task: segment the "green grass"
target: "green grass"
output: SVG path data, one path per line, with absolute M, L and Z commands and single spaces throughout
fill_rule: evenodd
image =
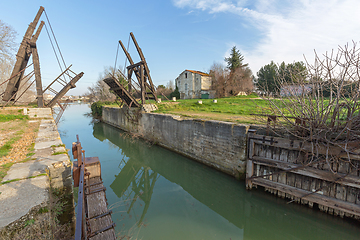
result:
M 14 163 L 7 163 L 0 166 L 0 182 L 2 181 L 5 176 L 6 176 L 7 172 Z
M 18 115 L 10 114 L 0 114 L 0 122 L 4 122 L 11 121 L 16 119 L 23 120 L 27 120 L 30 118 L 26 115 L 21 115 L 23 114 Z
M 4 185 L 2 184 L 7 184 L 13 182 L 19 181 L 22 179 L 19 178 L 15 178 L 17 179 L 13 179 L 6 181 L 5 181 L 0 184 Z
M 28 157 L 23 160 L 19 162 L 23 163 L 27 162 L 31 160 L 35 160 L 38 158 L 34 158 Z
M 51 155 L 54 155 L 67 154 L 67 152 L 66 151 L 62 151 L 60 152 L 56 152 Z
M 40 214 L 49 212 L 49 209 L 47 207 L 43 207 L 39 209 L 38 213 Z
M 31 152 L 25 155 L 28 157 L 32 156 L 36 153 L 33 152 Z
M 5 143 L 1 148 L 0 146 L 0 157 L 6 156 L 8 154 L 12 147 L 12 143 L 13 144 L 20 139 L 21 139 L 21 136 L 17 136 L 10 139 L 10 140 Z
M 65 147 L 65 144 L 60 144 L 56 145 L 51 145 L 52 148 L 59 147 Z
M 35 220 L 33 219 L 31 219 L 25 222 L 25 227 L 30 225 L 34 224 Z
M 204 112 L 221 113 L 239 115 L 249 115 L 255 113 L 263 113 L 263 109 L 267 109 L 269 106 L 269 102 L 265 100 L 259 99 L 241 97 L 235 97 L 223 98 L 217 99 L 217 103 L 213 103 L 213 99 L 196 99 L 178 100 L 179 104 L 158 104 L 158 108 L 160 109 L 155 112 L 165 113 L 178 112 L 195 112 L 199 113 Z M 202 104 L 196 103 L 200 100 L 202 100 Z
M 30 179 L 35 178 L 41 176 L 47 176 L 47 174 L 45 173 L 40 174 L 35 176 L 31 176 L 26 178 L 18 178 L 6 181 L 0 183 L 0 185 L 8 184 L 9 183 L 18 181 L 26 179 Z

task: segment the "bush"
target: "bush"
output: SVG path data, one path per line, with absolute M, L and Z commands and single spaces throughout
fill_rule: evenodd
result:
M 177 86 L 176 86 L 175 90 L 170 94 L 170 98 L 175 97 L 178 99 L 180 99 L 180 93 Z
M 93 117 L 97 118 L 101 118 L 102 116 L 102 106 L 111 104 L 111 102 L 107 101 L 96 101 L 98 102 L 94 102 L 91 106 L 91 113 L 93 116 Z

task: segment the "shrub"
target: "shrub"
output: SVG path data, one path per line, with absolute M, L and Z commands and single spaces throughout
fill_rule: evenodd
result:
M 178 99 L 180 99 L 180 93 L 177 86 L 176 86 L 175 90 L 170 94 L 170 98 L 175 97 Z
M 102 116 L 102 106 L 107 105 L 112 103 L 108 101 L 96 101 L 98 102 L 94 102 L 91 106 L 91 113 L 93 117 L 97 118 L 101 118 Z

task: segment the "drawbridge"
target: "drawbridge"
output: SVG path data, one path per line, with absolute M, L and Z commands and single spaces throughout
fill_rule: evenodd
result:
M 134 62 L 131 56 L 120 39 L 119 44 L 122 48 L 130 65 L 126 67 L 127 69 L 127 76 L 120 70 L 118 70 L 121 79 L 117 79 L 113 73 L 111 77 L 109 77 L 103 80 L 110 88 L 110 89 L 122 102 L 122 104 L 126 104 L 129 108 L 134 107 L 140 107 L 148 101 L 151 100 L 158 102 L 158 99 L 156 95 L 156 90 L 153 84 L 152 79 L 150 75 L 150 71 L 146 61 L 143 53 L 137 42 L 133 33 L 131 31 L 130 35 L 133 42 L 139 55 L 141 60 L 137 63 Z M 136 80 L 131 79 L 134 73 Z M 137 96 L 139 99 L 138 101 Z M 116 67 L 116 61 L 115 64 Z
M 67 67 L 63 58 L 49 20 L 45 11 L 44 7 L 41 6 L 36 15 L 33 22 L 30 23 L 21 43 L 16 56 L 16 61 L 12 71 L 11 77 L 2 83 L 0 85 L 7 84 L 5 91 L 0 94 L 4 102 L 3 107 L 10 103 L 15 104 L 35 82 L 36 84 L 36 94 L 37 104 L 39 108 L 48 107 L 53 107 L 57 104 L 59 105 L 62 111 L 64 111 L 66 106 L 60 103 L 61 98 L 71 89 L 76 87 L 76 82 L 80 80 L 84 73 L 82 72 L 78 74 L 74 72 L 70 69 L 72 65 Z M 43 88 L 42 84 L 39 57 L 36 44 L 39 36 L 44 26 L 45 26 L 47 32 L 57 60 L 62 72 L 55 80 L 50 83 L 47 87 Z M 50 31 L 47 28 L 44 21 L 41 21 L 37 29 L 36 28 L 44 11 Z M 48 92 L 56 95 L 49 101 L 44 99 L 44 92 Z M 33 70 L 25 76 L 25 70 L 31 66 L 33 66 Z M 54 46 L 53 42 L 56 42 L 57 52 Z M 35 80 L 30 81 L 35 74 Z M 31 57 L 32 59 L 32 63 L 28 64 Z M 62 67 L 66 67 L 63 72 Z M 53 33 L 51 38 L 51 36 L 49 32 Z M 60 59 L 58 56 L 59 53 Z

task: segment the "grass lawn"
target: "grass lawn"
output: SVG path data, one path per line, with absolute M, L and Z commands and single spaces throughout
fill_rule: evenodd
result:
M 236 122 L 241 123 L 256 123 L 255 117 L 250 114 L 264 114 L 269 108 L 269 102 L 252 95 L 247 96 L 243 96 L 223 98 L 217 99 L 217 103 L 213 103 L 213 99 L 195 99 L 177 100 L 177 102 L 173 102 L 165 101 L 158 105 L 159 110 L 154 112 L 165 113 L 181 115 L 186 117 L 203 118 Z M 202 104 L 198 104 L 198 100 L 202 100 Z M 271 114 L 269 110 L 268 114 Z
M 209 119 L 248 124 L 266 124 L 267 118 L 251 115 L 254 114 L 282 115 L 279 113 L 274 113 L 270 106 L 270 101 L 266 99 L 262 99 L 256 95 L 250 95 L 248 96 L 241 96 L 222 98 L 217 99 L 217 103 L 212 102 L 215 99 L 185 99 L 187 100 L 180 99 L 175 102 L 166 100 L 164 100 L 159 104 L 155 104 L 158 106 L 158 110 L 153 112 L 181 115 L 179 116 L 194 118 Z M 291 100 L 283 99 L 273 99 L 272 104 L 276 104 L 284 114 L 292 117 L 294 113 L 290 113 L 288 109 L 286 109 L 284 105 L 292 106 Z M 344 118 L 347 112 L 345 108 L 341 108 L 340 111 L 344 116 L 340 116 L 340 121 Z M 323 109 L 329 104 L 329 100 L 325 98 L 323 102 Z M 105 103 L 109 106 L 117 106 L 117 103 Z M 152 100 L 145 103 L 156 103 Z M 286 105 L 284 101 L 289 101 Z M 197 103 L 201 100 L 202 104 Z M 311 104 L 306 104 L 307 106 L 311 106 Z M 306 110 L 308 113 L 309 109 Z

